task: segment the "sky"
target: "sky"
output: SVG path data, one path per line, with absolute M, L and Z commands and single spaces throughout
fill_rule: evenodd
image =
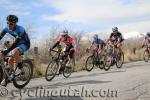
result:
M 122 32 L 125 37 L 129 37 L 129 35 L 133 36 L 134 33 L 145 33 L 150 30 L 150 0 L 0 0 L 0 19 L 4 25 L 4 27 L 6 22 L 5 20 L 7 15 L 12 14 L 16 14 L 19 18 L 19 25 L 26 27 L 30 25 L 32 30 L 32 37 L 36 39 L 41 39 L 50 35 L 50 29 L 55 27 L 64 28 L 64 27 L 69 29 L 73 31 L 82 31 L 86 32 L 85 36 L 92 36 L 94 32 L 95 33 L 102 33 L 106 33 L 110 34 L 111 32 L 112 27 L 118 26 L 120 32 Z

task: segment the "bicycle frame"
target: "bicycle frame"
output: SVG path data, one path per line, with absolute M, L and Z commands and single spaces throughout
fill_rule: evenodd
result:
M 59 62 L 60 61 L 60 57 L 62 52 L 56 50 L 52 50 L 52 51 L 57 53 L 59 55 L 54 59 L 57 60 Z M 64 60 L 63 58 L 63 63 L 65 60 L 68 56 L 67 57 L 66 56 Z M 52 58 L 53 60 L 53 57 Z M 62 65 L 61 64 L 61 66 L 62 66 Z
M 8 56 L 5 56 L 4 59 L 0 61 L 0 66 L 2 67 L 4 76 L 8 77 L 9 81 L 11 78 L 8 71 L 7 71 L 5 62 L 7 61 L 4 61 L 5 57 L 6 58 L 12 57 L 12 55 Z M 16 67 L 14 71 L 17 69 L 16 63 L 14 63 L 15 68 Z M 21 62 L 23 58 L 22 57 L 21 55 L 20 58 L 21 56 L 20 60 Z

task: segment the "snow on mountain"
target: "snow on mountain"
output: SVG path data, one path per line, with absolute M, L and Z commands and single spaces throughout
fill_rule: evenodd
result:
M 124 33 L 123 36 L 125 39 L 135 38 L 139 38 L 144 36 L 145 35 L 138 32 L 134 31 L 136 32 L 132 32 Z
M 109 34 L 106 32 L 93 32 L 89 33 L 85 33 L 85 35 L 83 35 L 82 40 L 86 40 L 90 39 L 91 40 L 94 34 L 98 34 L 101 39 L 107 39 L 108 38 L 110 34 Z M 124 39 L 134 39 L 139 38 L 144 36 L 146 35 L 139 33 L 141 32 L 134 31 L 132 32 L 124 33 L 122 34 Z

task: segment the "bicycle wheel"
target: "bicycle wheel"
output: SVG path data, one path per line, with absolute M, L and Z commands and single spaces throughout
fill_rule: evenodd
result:
M 116 66 L 117 68 L 121 68 L 124 62 L 124 53 L 123 52 L 119 52 L 121 53 L 117 54 L 116 59 Z
M 71 74 L 73 70 L 73 67 L 71 66 L 65 66 L 64 70 L 63 71 L 63 76 L 66 78 L 68 78 Z
M 109 54 L 106 54 L 104 58 L 105 65 L 104 70 L 107 71 L 110 69 L 112 62 L 112 58 L 113 57 L 109 56 Z
M 59 65 L 57 61 L 55 60 L 51 60 L 53 61 L 49 63 L 46 70 L 45 74 L 45 78 L 47 81 L 51 81 L 56 75 L 59 68 Z
M 3 79 L 3 70 L 1 66 L 0 67 L 0 84 Z
M 105 65 L 105 55 L 102 55 L 101 59 L 100 57 L 100 62 L 99 67 L 100 69 L 104 69 Z
M 145 50 L 143 55 L 145 63 L 146 62 L 148 62 L 149 58 L 149 52 L 146 50 Z
M 86 61 L 85 67 L 88 72 L 90 72 L 94 67 L 94 57 L 93 56 L 89 56 Z
M 31 61 L 29 60 L 23 60 L 22 62 L 21 73 L 13 78 L 13 83 L 15 87 L 21 89 L 27 85 L 30 81 L 32 77 L 33 73 L 33 65 Z

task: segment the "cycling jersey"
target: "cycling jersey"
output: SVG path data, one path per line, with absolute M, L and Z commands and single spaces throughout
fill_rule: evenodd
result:
M 104 41 L 99 38 L 95 39 L 94 39 L 92 43 L 94 44 L 94 43 L 98 45 L 100 45 L 104 43 Z
M 100 48 L 102 49 L 104 44 L 104 41 L 99 38 L 94 38 L 93 42 L 92 43 L 92 44 L 96 44 L 98 50 L 99 47 Z
M 64 38 L 64 36 L 60 36 L 58 39 L 59 42 L 62 42 L 66 44 L 67 45 L 72 44 L 74 42 L 73 38 L 69 36 L 65 36 Z
M 122 42 L 124 40 L 122 34 L 119 32 L 118 31 L 115 35 L 115 33 L 111 33 L 110 37 L 109 37 L 111 42 L 117 42 L 119 39 L 119 42 Z
M 3 29 L 0 35 L 0 40 L 3 38 L 6 33 L 8 33 L 17 39 L 15 41 L 10 48 L 8 49 L 8 53 L 9 52 L 14 49 L 14 48 L 19 47 L 20 52 L 23 53 L 27 50 L 29 49 L 30 45 L 30 40 L 27 33 L 26 33 L 24 28 L 18 25 L 17 24 L 14 30 L 11 30 L 7 27 Z
M 73 44 L 74 44 L 74 39 L 72 37 L 68 36 L 60 36 L 57 40 L 57 42 L 53 45 L 52 49 L 56 47 L 58 45 L 59 45 L 60 42 L 62 42 L 66 44 L 66 47 L 64 52 L 66 56 L 67 53 L 69 53 L 69 57 L 72 58 L 74 53 L 76 50 Z
M 9 28 L 7 27 L 3 29 L 0 35 L 0 39 L 4 37 L 3 36 L 7 33 L 8 33 L 16 38 L 17 37 L 21 38 L 19 39 L 21 40 L 17 43 L 29 43 L 30 41 L 27 33 L 26 33 L 24 28 L 18 25 L 15 26 L 17 27 L 13 30 L 9 30 Z

